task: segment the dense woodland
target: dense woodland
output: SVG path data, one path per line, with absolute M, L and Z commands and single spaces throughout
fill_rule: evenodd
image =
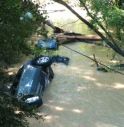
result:
M 46 37 L 47 35 L 47 31 L 45 30 L 43 24 L 44 26 L 45 19 L 42 15 L 42 14 L 39 10 L 39 5 L 30 1 L 31 0 L 0 0 L 0 79 L 1 85 L 7 81 L 3 81 L 3 78 L 8 76 L 5 72 L 6 69 L 10 66 L 14 64 L 19 62 L 21 58 L 24 54 L 27 55 L 32 54 L 33 51 L 34 53 L 34 46 L 32 49 L 32 46 L 28 42 L 33 34 L 37 33 Z M 122 0 L 80 0 L 76 4 L 76 6 L 82 7 L 87 13 L 91 20 L 89 21 L 88 21 L 82 17 L 77 13 L 74 11 L 73 7 L 69 6 L 69 1 L 67 0 L 66 1 L 62 0 L 53 0 L 65 6 L 66 7 L 91 29 L 99 36 L 102 38 L 108 47 L 113 49 L 115 53 L 116 55 L 116 53 L 124 57 L 124 1 Z M 14 112 L 20 110 L 20 104 L 16 103 L 15 99 L 10 97 L 9 95 L 2 90 L 0 90 L 0 126 L 3 127 L 24 127 L 28 126 L 25 116 L 30 115 L 34 116 L 34 114 L 26 111 L 22 113 L 18 113 Z

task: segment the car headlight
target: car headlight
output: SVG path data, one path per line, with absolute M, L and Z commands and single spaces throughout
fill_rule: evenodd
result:
M 39 98 L 38 96 L 35 96 L 33 97 L 28 98 L 24 101 L 27 103 L 32 103 L 40 99 Z

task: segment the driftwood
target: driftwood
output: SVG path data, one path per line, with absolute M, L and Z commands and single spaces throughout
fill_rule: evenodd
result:
M 60 42 L 58 43 L 61 44 L 70 42 L 81 41 L 85 41 L 89 43 L 91 43 L 91 41 L 101 41 L 102 39 L 97 35 L 86 35 L 78 33 L 73 32 L 69 32 L 65 31 L 61 28 L 58 27 L 54 25 L 51 21 L 48 20 L 44 23 L 46 24 L 53 29 L 53 31 L 55 34 L 56 39 Z
M 80 41 L 85 41 L 89 43 L 90 43 L 92 42 L 90 41 L 95 41 L 91 43 L 93 43 L 96 41 L 102 41 L 102 40 L 99 36 L 95 35 L 84 35 L 82 34 L 78 35 L 78 33 L 75 33 L 74 35 L 70 33 L 70 35 L 68 34 L 69 35 L 63 33 L 57 34 L 55 35 L 58 41 L 59 41 L 59 45 L 60 44 L 71 42 Z
M 97 60 L 96 59 L 95 54 L 93 54 L 94 61 L 98 69 L 99 65 L 99 64 Z

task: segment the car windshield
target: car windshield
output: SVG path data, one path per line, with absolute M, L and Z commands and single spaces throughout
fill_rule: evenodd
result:
M 30 65 L 28 65 L 25 67 L 20 80 L 17 94 L 19 96 L 21 96 L 25 94 L 25 95 L 30 93 L 32 86 L 33 82 L 36 72 L 37 68 L 34 67 Z

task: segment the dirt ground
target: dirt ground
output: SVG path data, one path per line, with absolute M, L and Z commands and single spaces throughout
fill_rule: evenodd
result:
M 62 64 L 56 64 L 52 66 L 55 73 L 55 77 L 52 83 L 51 84 L 46 90 L 43 97 L 44 103 L 44 105 L 38 109 L 41 114 L 45 115 L 45 121 L 41 120 L 29 119 L 30 125 L 30 127 L 124 127 L 124 76 L 116 73 L 110 72 L 109 73 L 101 72 L 96 71 L 95 67 L 90 66 L 93 62 L 81 56 L 80 55 L 68 50 L 63 47 L 60 47 L 60 51 L 59 54 L 62 55 L 68 56 L 70 59 L 70 65 L 66 66 Z M 69 45 L 70 47 L 79 49 L 80 48 L 75 46 L 77 45 Z

